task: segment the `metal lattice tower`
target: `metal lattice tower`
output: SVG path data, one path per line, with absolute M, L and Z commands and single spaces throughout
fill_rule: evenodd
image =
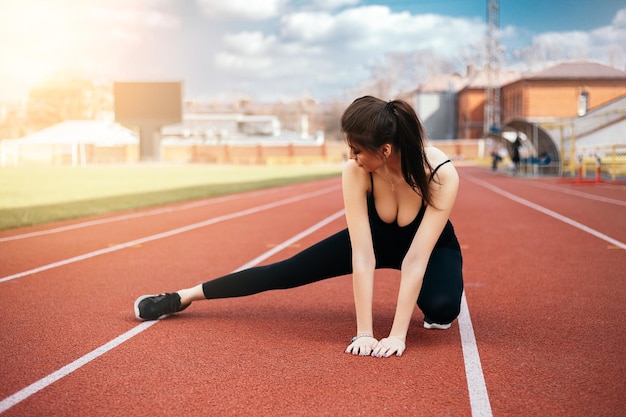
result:
M 499 26 L 499 0 L 487 0 L 487 63 L 486 67 L 487 77 L 486 95 L 484 121 L 484 134 L 495 133 L 500 131 L 501 127 L 500 100 L 500 81 L 499 77 L 500 65 Z

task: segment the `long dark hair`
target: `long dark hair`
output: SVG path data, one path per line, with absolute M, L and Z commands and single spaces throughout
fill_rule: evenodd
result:
M 381 147 L 386 144 L 391 144 L 395 150 L 399 152 L 403 177 L 410 187 L 418 193 L 426 203 L 431 204 L 431 196 L 427 171 L 432 172 L 432 167 L 427 160 L 424 147 L 425 135 L 423 126 L 413 108 L 407 102 L 400 100 L 386 101 L 370 96 L 365 96 L 355 100 L 345 111 L 341 120 L 341 128 L 344 133 L 349 146 L 357 145 L 359 147 L 375 153 L 381 151 Z

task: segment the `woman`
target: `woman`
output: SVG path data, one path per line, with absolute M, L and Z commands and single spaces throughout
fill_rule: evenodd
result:
M 379 357 L 400 356 L 406 349 L 405 341 L 411 317 L 416 303 L 424 314 L 424 327 L 428 329 L 447 329 L 459 313 L 463 288 L 461 251 L 449 218 L 456 197 L 459 181 L 455 168 L 441 151 L 432 147 L 426 147 L 423 127 L 411 106 L 400 100 L 388 102 L 369 96 L 356 99 L 342 115 L 342 130 L 351 152 L 351 158 L 343 167 L 342 182 L 347 228 L 286 260 L 233 273 L 178 292 L 138 297 L 135 303 L 135 315 L 142 320 L 155 320 L 186 309 L 193 301 L 250 295 L 268 290 L 291 288 L 334 277 L 352 273 L 356 320 L 356 335 L 346 349 L 347 353 Z M 379 268 L 393 268 L 402 272 L 394 320 L 388 336 L 379 341 L 373 334 L 372 309 L 374 271 Z

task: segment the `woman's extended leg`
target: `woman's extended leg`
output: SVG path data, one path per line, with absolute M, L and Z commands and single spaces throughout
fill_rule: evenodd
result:
M 162 294 L 154 296 L 141 296 L 135 303 L 135 313 L 138 318 L 144 320 L 155 320 L 187 308 L 190 303 L 197 300 L 237 297 L 250 295 L 269 290 L 293 288 L 325 279 L 352 273 L 351 246 L 347 229 L 345 229 L 285 260 L 268 265 L 255 267 L 226 275 L 191 288 L 181 290 L 175 293 Z
M 329 278 L 352 273 L 351 260 L 351 248 L 348 233 L 344 230 L 308 248 L 288 259 L 268 265 L 255 267 L 228 275 L 202 284 L 205 299 L 211 299 L 246 296 L 269 290 L 293 288 Z

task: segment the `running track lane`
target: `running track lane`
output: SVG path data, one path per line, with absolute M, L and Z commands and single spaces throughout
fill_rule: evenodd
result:
M 235 247 L 239 248 L 242 243 L 249 242 L 261 242 L 263 247 L 273 246 L 266 241 L 275 242 L 281 241 L 277 239 L 272 239 L 271 234 L 277 232 L 276 224 L 281 224 L 272 218 L 272 221 L 259 221 L 253 218 L 249 221 L 245 222 L 233 222 L 226 225 L 221 223 L 212 225 L 210 236 L 228 236 L 230 240 L 234 240 Z M 96 401 L 89 401 L 87 414 L 95 413 L 99 409 L 115 414 L 117 409 L 113 409 L 109 397 L 98 397 L 96 393 L 90 395 L 85 393 L 86 387 L 94 386 L 94 381 L 89 380 L 79 382 L 77 387 L 64 388 L 65 383 L 73 383 L 71 378 L 75 378 L 87 367 L 84 367 L 79 370 L 72 373 L 70 378 L 63 378 L 44 390 L 38 392 L 19 403 L 8 411 L 19 413 L 22 406 L 27 407 L 27 403 L 38 397 L 50 398 L 52 399 L 59 398 L 55 390 L 60 388 L 62 392 L 70 392 L 74 393 L 73 398 L 90 398 L 92 397 L 100 399 L 104 402 L 100 404 Z M 339 313 L 334 313 L 328 310 L 329 317 L 324 320 L 320 325 L 310 326 L 309 333 L 312 335 L 316 334 L 314 330 L 320 328 L 327 328 L 326 331 L 331 332 L 330 336 L 339 347 L 339 353 L 345 348 L 345 339 L 352 335 L 354 325 L 352 317 L 353 316 L 351 302 L 345 302 L 351 299 L 350 283 L 344 279 L 343 284 L 339 287 L 346 293 L 339 299 L 341 300 Z M 189 254 L 192 254 L 189 259 L 178 262 L 177 267 L 172 269 L 179 274 L 181 269 L 190 264 L 196 264 L 195 268 L 199 268 L 202 272 L 206 264 L 212 264 L 212 262 L 203 262 L 198 267 L 198 248 L 205 244 L 207 232 L 208 231 L 198 231 L 198 237 L 196 238 L 193 231 L 188 232 L 190 233 L 185 233 L 185 237 L 177 236 L 173 236 L 162 241 L 156 241 L 152 244 L 157 245 L 163 244 L 164 248 L 155 248 L 154 252 L 160 260 L 161 264 L 163 264 L 162 256 L 163 252 L 175 248 L 176 254 L 172 253 L 171 258 L 177 258 L 177 260 Z M 218 319 L 219 310 L 218 308 L 220 303 L 215 302 L 211 312 L 217 316 L 211 321 L 211 325 L 218 324 L 222 327 L 213 333 L 224 335 L 232 334 L 235 335 L 243 334 L 245 340 L 245 335 L 254 336 L 256 331 L 256 338 L 260 340 L 267 334 L 272 334 L 273 322 L 278 319 L 270 319 L 272 315 L 276 314 L 272 309 L 271 314 L 268 318 L 262 313 L 263 309 L 259 306 L 253 310 L 256 314 L 260 314 L 259 319 L 254 321 L 254 328 L 247 331 L 236 331 L 235 327 L 238 323 L 231 323 L 233 317 L 236 317 L 236 313 L 228 309 L 223 313 L 224 317 L 228 319 L 226 323 L 220 323 Z M 291 221 L 286 224 L 281 226 L 282 229 L 286 228 L 290 229 L 301 228 L 298 217 L 305 220 L 305 223 L 311 224 L 307 219 L 308 216 L 320 216 L 321 212 L 317 207 L 325 208 L 330 202 L 334 210 L 341 207 L 341 201 L 340 194 L 337 192 L 335 199 L 330 199 L 326 200 L 319 198 L 314 201 L 307 201 L 301 209 L 293 206 L 286 208 L 281 212 L 277 209 L 272 212 L 272 217 L 286 218 L 292 217 Z M 460 399 L 461 409 L 466 409 L 467 405 L 467 395 L 465 392 L 465 385 L 462 371 L 463 367 L 462 362 L 462 358 L 459 351 L 459 345 L 458 336 L 451 332 L 447 332 L 443 334 L 452 339 L 448 343 L 450 349 L 457 352 L 456 359 L 457 363 L 453 363 L 455 369 L 461 371 L 455 379 L 455 389 L 460 390 L 456 396 Z M 85 322 L 84 328 L 78 330 L 74 329 L 65 337 L 61 337 L 59 341 L 55 341 L 55 345 L 57 344 L 62 345 L 64 341 L 68 341 L 75 345 L 77 337 L 73 333 L 77 333 L 82 336 L 88 331 L 101 330 L 97 327 L 103 327 L 107 325 L 110 320 L 109 318 L 111 313 L 107 316 L 102 313 L 95 312 L 93 315 L 97 321 L 101 316 L 106 320 L 100 320 L 100 326 L 95 326 L 90 322 Z M 231 263 L 227 258 L 224 262 L 225 256 L 237 256 L 239 260 L 245 258 L 249 259 L 247 253 L 259 253 L 259 248 L 249 249 L 241 251 L 227 249 L 218 251 L 204 250 L 202 256 L 210 256 L 215 252 L 218 256 L 218 260 L 222 263 Z M 305 292 L 305 301 L 313 303 L 311 307 L 307 308 L 305 312 L 309 314 L 308 309 L 310 308 L 316 311 L 321 311 L 326 312 L 327 308 L 328 300 L 326 296 L 328 292 L 324 291 L 313 299 L 308 288 Z M 48 401 L 40 400 L 48 413 L 52 410 L 58 414 L 66 414 L 72 410 L 77 410 L 78 405 L 71 402 L 65 402 L 58 405 L 61 409 L 54 409 L 57 403 L 52 400 Z M 138 406 L 149 407 L 163 400 L 167 401 L 167 398 L 163 396 L 163 391 L 156 390 L 152 396 L 146 394 L 139 396 L 147 402 Z M 290 321 L 282 317 L 287 310 L 292 316 L 297 310 L 302 308 L 302 299 L 298 300 L 293 300 L 289 299 L 284 302 L 295 302 L 295 304 L 282 307 L 278 311 L 280 314 L 279 321 Z M 146 349 L 133 349 L 131 353 L 141 352 L 141 359 L 124 359 L 119 361 L 120 364 L 127 364 L 136 363 L 140 364 L 142 369 L 145 365 L 144 357 Z M 278 339 L 282 343 L 291 338 L 290 334 L 298 335 L 303 330 L 304 322 L 298 322 L 296 328 L 284 335 Z M 348 360 L 348 365 L 351 369 L 351 365 L 355 358 L 342 354 L 333 354 L 331 358 L 339 359 L 343 367 L 347 366 L 345 361 Z M 260 404 L 246 403 L 238 399 L 237 406 L 232 410 L 250 410 L 254 408 L 258 408 Z M 118 383 L 113 385 L 122 389 L 122 392 L 116 394 L 110 393 L 114 398 L 128 396 L 126 391 L 128 386 L 136 386 L 136 384 Z M 112 264 L 109 268 L 116 266 L 109 260 L 101 266 L 97 264 L 88 267 L 89 271 L 95 274 L 94 271 L 98 271 L 106 269 L 108 264 Z M 405 396 L 409 398 L 413 397 L 417 385 L 411 385 L 403 388 L 400 392 Z M 143 270 L 150 267 L 151 261 L 144 261 L 151 256 L 147 254 L 141 257 L 141 264 L 136 268 Z M 31 352 L 31 360 L 39 358 L 45 358 L 50 346 L 41 346 L 46 350 L 39 355 L 35 352 Z M 171 286 L 171 274 L 165 272 L 157 271 L 154 273 L 163 273 L 165 277 L 159 278 L 164 281 L 163 288 L 166 285 Z M 367 387 L 363 385 L 355 395 L 357 399 L 362 397 L 366 399 L 368 391 Z M 120 351 L 117 348 L 108 355 L 102 357 L 97 361 L 89 363 L 90 368 L 95 364 L 104 363 L 100 360 L 105 360 L 113 354 Z M 311 237 L 301 242 L 301 247 L 317 241 L 320 237 Z M 392 304 L 385 302 L 384 305 L 387 310 L 387 322 L 392 315 Z M 331 407 L 337 403 L 336 398 L 332 396 L 325 396 L 329 402 L 325 408 Z M 270 361 L 270 363 L 280 363 L 284 362 L 281 350 L 275 352 L 281 356 Z M 305 400 L 297 400 L 290 406 L 298 409 L 303 406 Z M 318 355 L 314 354 L 312 358 L 306 358 L 313 366 L 319 362 Z M 248 314 L 243 317 L 240 317 L 240 321 L 246 326 L 250 326 Z M 105 369 L 101 371 L 95 371 L 96 375 L 101 374 L 106 374 L 111 367 L 105 365 Z M 450 403 L 441 403 L 445 410 L 452 406 L 458 407 L 458 404 Z M 109 275 L 119 276 L 122 272 L 113 271 L 109 271 L 106 277 L 110 279 Z M 324 349 L 328 349 L 326 336 L 320 340 Z M 130 266 L 135 267 L 132 263 L 135 260 L 128 260 L 122 263 L 126 267 Z M 5 282 L 15 283 L 24 281 L 27 277 L 24 277 Z M 269 375 L 273 375 L 282 380 L 283 373 L 270 372 Z M 300 345 L 304 339 L 300 336 L 295 353 L 301 350 Z M 92 258 L 87 262 L 99 262 L 104 256 Z M 336 370 L 337 366 L 329 366 L 325 368 L 334 374 Z M 209 344 L 215 344 L 214 335 L 205 343 Z M 123 313 L 128 314 L 128 306 L 126 303 L 122 308 Z M 344 324 L 338 326 L 336 317 L 341 317 Z M 305 399 L 311 396 L 308 390 L 302 393 Z M 149 283 L 144 285 L 153 289 L 158 284 Z M 71 311 L 81 310 L 81 308 L 75 305 L 71 306 Z M 316 308 L 314 303 L 323 303 L 324 308 Z M 134 245 L 131 250 L 142 250 L 147 247 L 144 245 L 135 249 Z M 227 381 L 232 379 L 232 375 L 229 371 L 226 376 Z M 86 305 L 85 308 L 97 309 L 100 305 L 94 306 L 90 306 Z M 441 365 L 448 364 L 443 360 L 446 356 L 440 357 Z M 294 364 L 294 371 L 298 371 L 298 360 Z M 275 302 L 270 304 L 273 310 L 276 305 L 281 305 Z M 292 251 L 300 250 L 297 246 L 289 249 Z M 219 244 L 232 244 L 229 242 L 213 242 Z M 394 294 L 387 289 L 387 297 Z M 250 367 L 247 367 L 244 375 L 248 375 Z M 436 394 L 439 388 L 434 388 L 432 395 Z M 260 398 L 252 396 L 252 400 L 260 401 Z M 59 277 L 59 282 L 62 284 L 66 280 Z M 298 385 L 306 388 L 310 383 Z M 112 388 L 108 387 L 104 392 L 111 392 Z M 133 401 L 133 405 L 137 406 L 135 402 L 139 401 L 136 397 Z M 266 384 L 269 386 L 277 386 L 276 381 L 272 384 Z M 188 314 L 186 318 L 193 319 L 192 314 Z M 163 353 L 158 348 L 157 357 Z M 269 404 L 270 409 L 274 409 L 274 404 Z M 74 264 L 65 266 L 69 270 Z M 141 375 L 145 373 L 145 369 L 137 374 Z M 327 285 L 331 283 L 320 283 L 320 286 Z M 266 329 L 259 335 L 259 329 Z M 190 388 L 199 385 L 191 383 Z M 397 406 L 391 402 L 391 409 Z M 327 231 L 322 234 L 325 236 L 331 232 Z M 218 407 L 223 407 L 225 404 L 217 404 Z M 118 251 L 110 253 L 111 255 L 119 253 Z M 66 348 L 63 352 L 72 352 Z M 226 370 L 234 368 L 230 366 L 225 368 Z M 388 323 L 383 323 L 386 328 L 388 328 Z M 404 374 L 411 369 L 404 369 Z M 188 279 L 184 279 L 185 282 L 188 286 Z M 199 275 L 199 271 L 195 271 L 195 275 Z M 337 334 L 333 335 L 333 327 Z M 343 227 L 342 221 L 338 227 Z M 280 234 L 286 234 L 283 229 Z M 132 303 L 132 298 L 126 302 Z M 78 323 L 74 326 L 79 326 L 83 323 Z M 56 326 L 58 332 L 61 326 Z M 219 373 L 213 377 L 219 378 Z M 117 289 L 110 289 L 114 293 Z M 225 227 L 219 230 L 220 225 Z M 83 300 L 79 297 L 78 303 Z M 274 397 L 269 395 L 268 400 Z M 163 404 L 162 407 L 167 407 L 167 404 Z M 232 408 L 227 406 L 226 411 Z M 216 414 L 224 414 L 221 412 L 216 412 Z M 140 293 L 147 290 L 141 289 Z M 124 290 L 127 292 L 126 297 L 128 297 L 128 290 Z M 292 236 L 291 230 L 287 230 Z M 146 279 L 140 279 L 142 283 Z M 176 287 L 182 286 L 176 283 Z M 137 289 L 134 289 L 135 295 L 136 295 Z M 240 300 L 235 304 L 241 304 Z M 272 322 L 268 325 L 268 319 Z M 332 352 L 338 352 L 334 348 Z M 256 353 L 253 359 L 257 359 Z M 436 363 L 432 359 L 430 363 Z M 157 398 L 151 398 L 156 394 Z M 33 409 L 27 409 L 32 413 Z M 131 316 L 130 321 L 134 324 Z M 389 377 L 394 378 L 392 373 Z M 166 379 L 161 378 L 161 380 L 169 381 Z M 49 271 L 54 272 L 56 268 Z M 81 269 L 88 269 L 83 266 Z M 37 369 L 37 366 L 30 367 Z M 97 279 L 95 275 L 92 279 Z M 338 285 L 333 283 L 333 287 Z M 382 325 L 378 323 L 378 328 Z M 227 355 L 229 360 L 231 355 Z M 112 368 L 117 368 L 114 364 Z M 193 391 L 198 391 L 195 387 Z M 117 404 L 117 400 L 112 403 Z M 343 406 L 350 406 L 349 402 L 348 404 Z M 122 408 L 127 407 L 122 404 Z M 132 279 L 131 276 L 126 279 Z M 285 298 L 282 295 L 280 299 Z M 236 350 L 231 347 L 230 350 Z M 144 389 L 146 389 L 144 380 Z M 297 216 L 293 217 L 296 212 Z M 385 289 L 384 285 L 381 290 Z M 59 290 L 61 294 L 64 292 Z M 201 327 L 205 327 L 204 323 Z M 136 340 L 132 340 L 129 344 Z M 205 414 L 203 412 L 197 414 Z M 206 242 L 207 245 L 211 242 Z M 60 295 L 61 299 L 64 296 Z M 401 365 L 398 362 L 397 366 Z M 154 370 L 155 373 L 159 370 Z M 54 406 L 49 405 L 54 403 Z M 95 284 L 89 283 L 93 286 Z M 204 321 L 206 324 L 206 317 Z M 130 391 L 136 393 L 137 391 Z M 162 323 L 161 326 L 166 323 Z
M 467 392 L 462 389 L 463 374 L 454 373 L 461 367 L 458 336 L 451 332 L 428 332 L 418 327 L 421 319 L 418 313 L 410 334 L 408 355 L 383 362 L 331 353 L 346 347 L 341 338 L 352 329 L 349 280 L 341 278 L 301 289 L 252 297 L 249 301 L 225 300 L 202 306 L 194 306 L 189 313 L 165 321 L 12 408 L 6 414 L 37 410 L 91 410 L 101 407 L 100 413 L 115 414 L 115 410 L 128 410 L 128 401 L 139 407 L 181 407 L 188 402 L 201 404 L 191 413 L 227 415 L 268 415 L 278 409 L 309 415 L 353 413 L 359 409 L 365 415 L 377 415 L 386 410 L 395 415 L 469 414 Z M 501 329 L 515 334 L 537 329 L 510 328 L 505 320 L 491 321 L 489 309 L 503 307 L 485 295 L 497 290 L 507 293 L 508 298 L 517 298 L 519 289 L 515 287 L 517 275 L 499 288 L 496 281 L 486 284 L 501 268 L 491 263 L 494 251 L 503 262 L 507 260 L 507 239 L 497 238 L 510 231 L 506 221 L 498 222 L 498 216 L 470 216 L 467 222 L 463 219 L 475 209 L 487 211 L 484 207 L 471 207 L 482 202 L 497 207 L 503 203 L 487 190 L 464 181 L 453 219 L 465 248 L 467 292 L 474 319 L 477 310 L 485 317 L 487 330 Z M 513 391 L 497 382 L 499 377 L 517 369 L 515 363 L 500 367 L 503 353 L 482 341 L 480 328 L 476 325 L 483 366 L 487 364 L 484 352 L 495 357 L 488 365 L 496 366 L 494 373 L 485 372 L 494 414 L 533 415 L 534 398 L 530 389 L 536 384 L 550 401 L 534 405 L 543 411 L 562 408 L 580 410 L 567 415 L 609 415 L 616 405 L 624 405 L 611 393 L 623 386 L 623 371 L 612 385 L 603 380 L 599 387 L 604 389 L 600 398 L 577 399 L 565 383 L 559 392 L 561 396 L 574 398 L 573 404 L 555 401 L 552 385 L 540 383 L 547 377 L 562 375 L 563 370 L 556 365 L 557 374 L 544 371 L 544 378 Z M 386 329 L 393 314 L 393 274 L 381 273 L 377 283 L 377 311 L 382 317 L 376 325 L 379 333 Z M 623 359 L 623 341 L 611 334 L 609 338 L 618 349 L 604 346 L 605 359 Z M 165 246 L 190 250 L 184 243 L 195 239 L 185 238 Z M 518 203 L 509 203 L 501 209 L 515 215 Z M 516 221 L 523 224 L 530 211 L 525 208 Z M 314 353 L 327 352 L 331 354 L 308 356 L 306 347 L 314 347 Z M 264 239 L 263 228 L 248 240 Z M 303 246 L 320 238 L 312 235 L 301 242 Z M 172 285 L 172 278 L 165 275 L 161 285 Z M 82 400 L 74 404 L 68 397 L 67 392 Z M 523 236 L 515 229 L 516 242 L 524 242 Z M 147 379 L 162 389 L 152 392 Z M 535 345 L 537 359 L 542 359 L 542 350 Z M 296 211 L 292 207 L 284 213 L 292 217 Z M 173 270 L 180 270 L 187 262 L 179 262 Z M 591 409 L 608 413 L 582 413 Z M 160 360 L 153 364 L 145 361 L 155 357 Z M 197 235 L 215 234 L 205 229 Z M 489 342 L 494 337 L 487 332 L 485 341 Z M 171 251 L 167 257 L 183 256 Z M 282 255 L 299 249 L 287 248 Z M 565 377 L 571 377 L 571 370 L 566 368 Z M 495 245 L 496 250 L 480 254 Z M 511 379 L 516 382 L 517 373 L 511 373 Z M 56 399 L 47 405 L 45 397 Z M 233 223 L 224 232 L 233 231 Z M 123 308 L 118 315 L 129 314 Z M 148 266 L 140 262 L 139 270 Z M 521 374 L 522 378 L 537 375 Z M 520 302 L 529 305 L 529 299 Z
M 531 416 L 557 415 L 570 416 L 620 416 L 626 408 L 625 396 L 626 333 L 620 330 L 620 320 L 625 314 L 626 285 L 624 275 L 626 234 L 623 227 L 626 188 L 602 185 L 583 189 L 548 178 L 539 180 L 507 177 L 481 169 L 468 167 L 462 170 L 462 193 L 473 197 L 455 211 L 455 220 L 460 229 L 461 241 L 468 247 L 465 252 L 466 291 L 494 415 Z

